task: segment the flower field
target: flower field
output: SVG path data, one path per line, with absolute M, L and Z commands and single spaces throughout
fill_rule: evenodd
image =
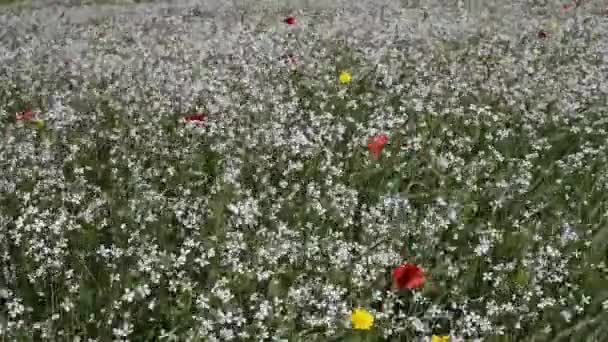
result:
M 608 341 L 608 8 L 602 1 L 369 1 L 99 1 L 88 4 L 70 1 L 0 1 L 0 341 L 417 341 L 442 342 L 473 341 Z

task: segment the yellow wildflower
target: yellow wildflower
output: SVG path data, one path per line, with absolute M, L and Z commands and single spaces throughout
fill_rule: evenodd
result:
M 44 128 L 45 124 L 43 120 L 39 120 L 35 122 L 37 123 L 36 124 L 38 128 Z
M 368 311 L 364 309 L 355 309 L 351 315 L 351 321 L 353 329 L 358 330 L 369 330 L 372 328 L 374 321 L 374 316 Z
M 448 342 L 450 341 L 450 337 L 448 336 L 441 336 L 433 335 L 432 338 L 432 342 Z
M 352 75 L 349 73 L 344 71 L 339 75 L 339 79 L 341 83 L 345 84 L 350 83 L 352 79 Z

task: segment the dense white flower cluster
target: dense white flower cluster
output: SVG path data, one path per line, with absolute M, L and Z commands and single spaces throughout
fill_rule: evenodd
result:
M 174 341 L 311 340 L 349 337 L 361 322 L 348 322 L 355 307 L 374 317 L 372 336 L 402 340 L 428 340 L 429 336 L 451 335 L 453 340 L 508 337 L 515 341 L 584 335 L 592 340 L 605 333 L 608 235 L 608 14 L 598 2 L 521 1 L 485 3 L 471 7 L 468 1 L 441 2 L 343 1 L 266 2 L 231 4 L 209 0 L 87 6 L 33 1 L 29 6 L 12 6 L 0 10 L 0 339 L 104 341 L 170 340 Z M 391 272 L 402 263 L 417 263 L 424 271 L 424 282 L 404 290 Z

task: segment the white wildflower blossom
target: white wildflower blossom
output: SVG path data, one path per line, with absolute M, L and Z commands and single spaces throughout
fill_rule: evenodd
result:
M 276 2 L 160 1 L 141 3 L 75 5 L 70 0 L 3 5 L 0 23 L 0 340 L 117 340 L 220 341 L 301 339 L 319 342 L 345 335 L 353 327 L 348 318 L 356 307 L 374 315 L 373 328 L 387 340 L 407 340 L 439 334 L 469 341 L 505 334 L 517 339 L 544 334 L 559 334 L 564 324 L 589 324 L 584 333 L 594 334 L 593 317 L 608 309 L 602 283 L 607 269 L 603 254 L 608 183 L 607 57 L 608 23 L 594 2 L 578 2 L 570 9 L 555 1 L 470 2 L 310 1 L 285 4 Z M 420 289 L 400 289 L 392 271 L 402 263 L 415 263 L 425 271 Z M 381 134 L 389 138 L 378 154 L 369 152 L 371 138 Z M 338 81 L 343 70 L 353 75 L 349 84 Z

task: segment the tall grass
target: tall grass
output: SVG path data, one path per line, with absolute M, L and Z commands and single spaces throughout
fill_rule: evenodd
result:
M 608 127 L 604 20 L 583 11 L 534 16 L 500 11 L 488 20 L 434 17 L 438 8 L 427 9 L 430 17 L 409 19 L 390 5 L 381 11 L 366 2 L 348 7 L 314 11 L 236 12 L 220 6 L 208 14 L 203 6 L 153 4 L 73 23 L 69 8 L 61 19 L 45 19 L 45 9 L 3 16 L 0 25 L 15 31 L 2 37 L 0 72 L 0 261 L 0 338 L 7 340 L 174 340 L 413 341 L 450 336 L 451 340 L 518 341 L 602 341 L 606 335 L 608 297 L 607 156 Z M 413 289 L 396 288 L 391 272 L 405 262 L 424 269 L 424 286 Z M 353 330 L 349 316 L 358 307 L 374 315 L 372 330 Z M 379 134 L 389 138 L 377 161 L 369 152 L 368 141 Z M 298 22 L 290 27 L 281 20 L 293 12 Z M 27 121 L 15 115 L 31 109 L 36 117 Z M 352 82 L 340 83 L 340 72 L 352 73 Z M 206 114 L 201 122 L 184 120 L 195 113 Z

